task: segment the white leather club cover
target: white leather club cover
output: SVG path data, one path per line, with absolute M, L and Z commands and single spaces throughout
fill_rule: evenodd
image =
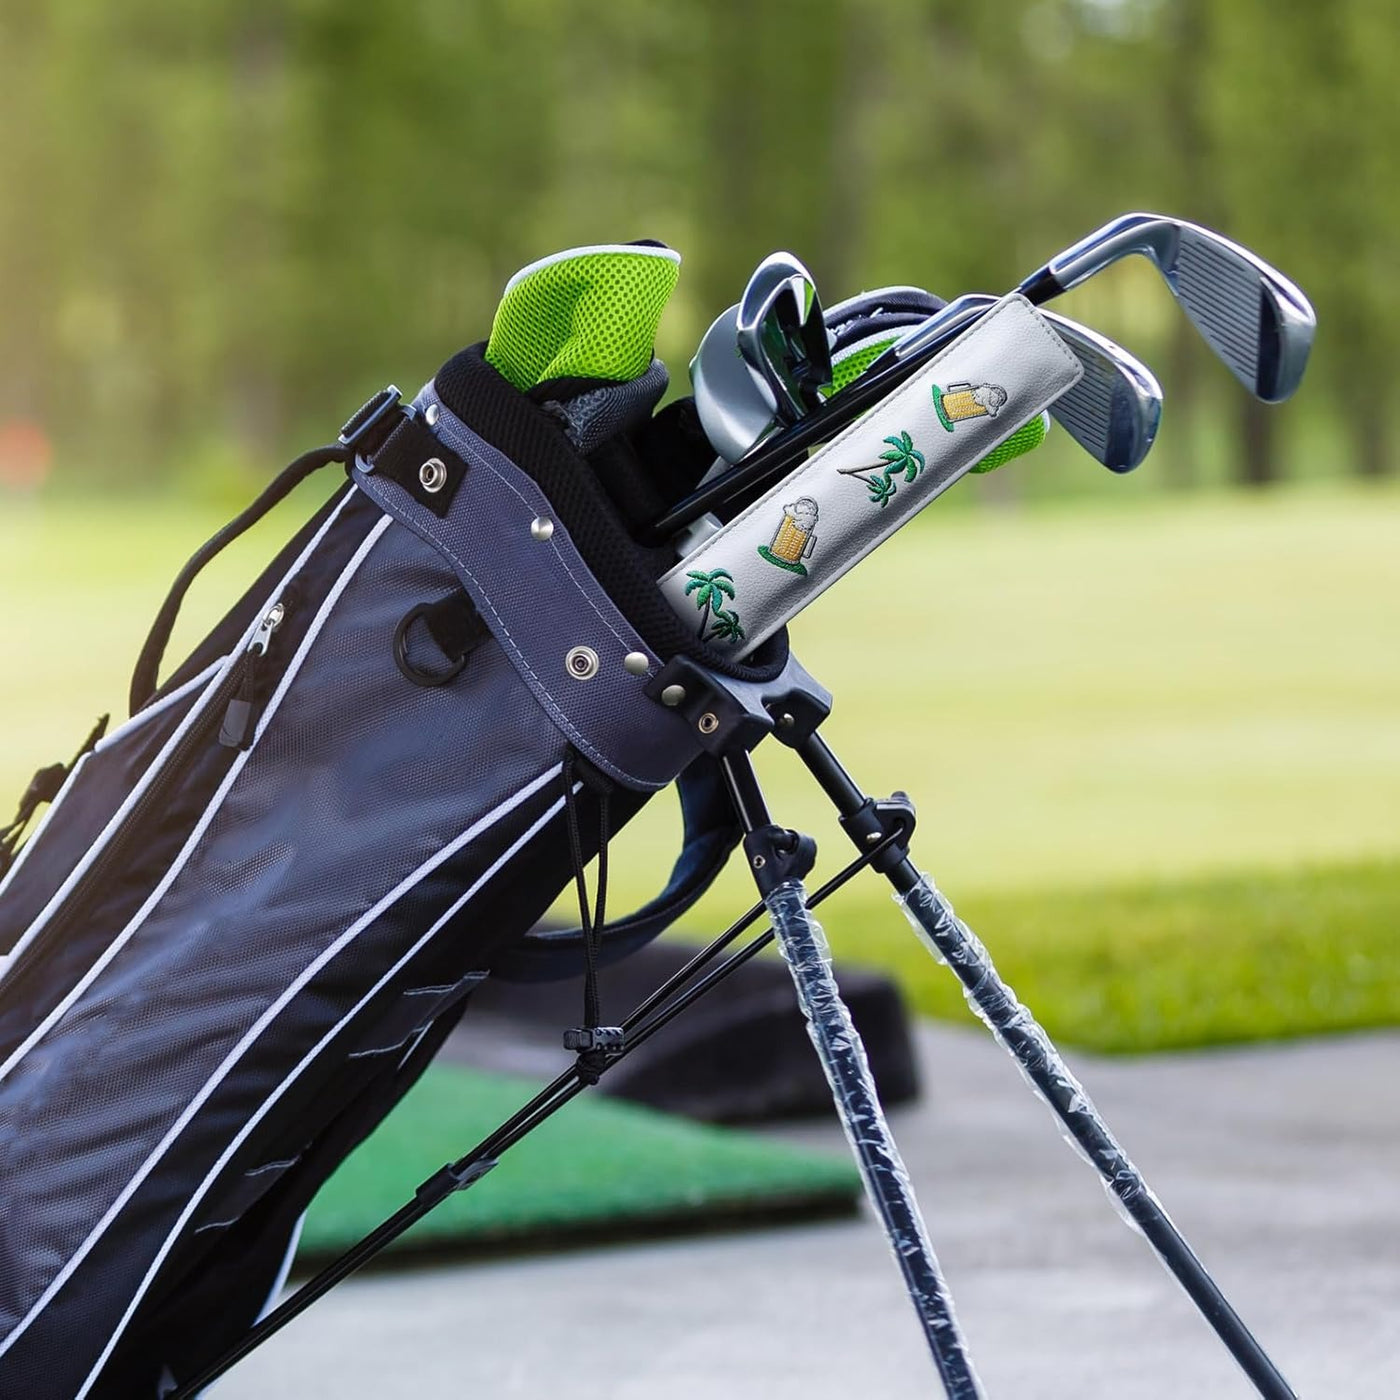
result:
M 1078 381 L 1083 372 L 1080 362 L 1024 297 L 1014 294 L 1001 300 L 910 380 L 849 427 L 702 544 L 659 581 L 663 592 L 681 616 L 695 621 L 697 636 L 740 657 L 766 639 L 967 471 Z

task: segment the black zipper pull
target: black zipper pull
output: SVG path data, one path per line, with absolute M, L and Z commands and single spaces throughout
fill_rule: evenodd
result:
M 273 635 L 285 617 L 285 605 L 279 601 L 269 610 L 260 623 L 244 654 L 238 690 L 228 704 L 219 734 L 219 744 L 242 751 L 250 748 L 256 724 L 256 684 L 260 661 L 266 655 Z

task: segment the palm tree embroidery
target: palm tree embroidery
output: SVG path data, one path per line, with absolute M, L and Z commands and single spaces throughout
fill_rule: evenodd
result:
M 717 568 L 708 572 L 695 570 L 688 572 L 684 595 L 691 596 L 702 613 L 697 638 L 703 641 L 713 640 L 738 641 L 745 637 L 736 611 L 724 609 L 724 602 L 735 598 L 735 591 L 732 574 L 727 569 Z
M 727 641 L 736 643 L 743 640 L 745 635 L 736 612 L 717 609 L 714 614 L 713 623 L 707 640 Z
M 883 467 L 877 467 L 867 475 L 868 468 L 862 466 L 840 469 L 839 474 L 857 476 L 870 489 L 870 501 L 883 508 L 896 493 L 898 476 L 902 473 L 907 484 L 912 484 L 926 464 L 923 454 L 914 448 L 912 439 L 908 431 L 884 438 L 887 448 L 880 456 Z

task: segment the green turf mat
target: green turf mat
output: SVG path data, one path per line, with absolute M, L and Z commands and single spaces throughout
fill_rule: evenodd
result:
M 395 1250 L 435 1253 L 458 1249 L 472 1254 L 503 1249 L 612 1240 L 621 1237 L 832 1215 L 853 1210 L 861 1188 L 852 1162 L 731 1130 L 704 1126 L 625 1103 L 584 1094 L 505 1155 L 496 1169 L 469 1190 L 452 1197 L 399 1241 Z M 352 1244 L 409 1199 L 415 1186 L 446 1162 L 461 1155 L 538 1091 L 538 1084 L 439 1065 L 431 1069 L 372 1137 L 348 1158 L 315 1200 L 305 1223 L 298 1263 L 316 1262 Z

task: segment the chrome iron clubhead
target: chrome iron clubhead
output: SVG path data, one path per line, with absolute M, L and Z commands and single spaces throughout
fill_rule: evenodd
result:
M 1091 456 L 1115 473 L 1127 473 L 1140 465 L 1153 444 L 1160 423 L 1163 399 L 1160 384 L 1147 366 L 1111 340 L 1082 325 L 1052 313 L 1043 313 L 1085 368 L 1081 380 L 1051 405 L 1050 413 Z
M 723 462 L 734 463 L 776 426 L 776 400 L 771 390 L 752 372 L 736 347 L 736 329 L 739 310 L 737 304 L 720 314 L 705 333 L 689 366 L 696 410 L 707 438 Z
M 831 382 L 830 341 L 815 283 L 804 265 L 789 252 L 775 252 L 760 263 L 746 287 L 739 306 L 736 325 L 736 342 L 741 357 L 774 398 L 776 415 L 782 423 L 794 423 L 822 405 L 821 390 Z
M 1251 251 L 1202 226 L 1156 214 L 1132 212 L 1110 222 L 1052 259 L 1017 288 L 1036 305 L 1077 285 L 1126 256 L 1143 255 L 1155 264 L 1179 304 L 1221 361 L 1259 400 L 1281 402 L 1296 390 L 1306 366 L 1315 331 L 1315 312 L 1299 288 Z

